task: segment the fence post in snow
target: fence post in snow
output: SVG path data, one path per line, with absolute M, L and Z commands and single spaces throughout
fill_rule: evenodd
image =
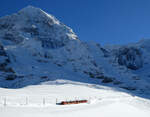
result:
M 7 105 L 6 100 L 6 96 L 4 99 L 4 106 L 6 106 Z
M 28 97 L 26 97 L 26 105 L 28 105 Z
M 90 96 L 88 102 L 90 105 L 91 99 L 91 97 Z
M 43 105 L 45 105 L 46 101 L 45 103 L 45 98 L 43 98 Z
M 58 99 L 56 97 L 56 105 L 58 103 Z

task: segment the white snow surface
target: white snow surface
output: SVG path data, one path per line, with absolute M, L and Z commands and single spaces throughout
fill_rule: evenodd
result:
M 0 115 L 3 117 L 14 117 L 18 116 L 23 117 L 50 117 L 48 116 L 57 117 L 81 117 L 85 116 L 90 117 L 92 116 L 97 117 L 101 116 L 106 117 L 141 117 L 149 117 L 150 115 L 150 101 L 145 99 L 130 95 L 131 94 L 124 93 L 120 91 L 113 90 L 110 88 L 102 86 L 97 86 L 97 89 L 90 86 L 92 85 L 88 84 L 82 84 L 77 82 L 73 82 L 77 84 L 62 84 L 58 85 L 53 82 L 49 82 L 46 84 L 39 85 L 33 86 L 31 86 L 19 89 L 5 89 L 1 88 L 0 91 L 1 96 L 0 101 Z M 78 99 L 87 99 L 88 103 L 83 104 L 69 105 L 56 105 L 56 99 L 58 103 L 59 102 L 64 101 L 75 100 Z M 4 105 L 4 99 L 6 99 L 6 105 Z M 65 81 L 56 81 L 60 83 Z M 26 103 L 26 98 L 28 99 L 28 103 Z M 45 101 L 43 104 L 43 99 L 45 99 Z

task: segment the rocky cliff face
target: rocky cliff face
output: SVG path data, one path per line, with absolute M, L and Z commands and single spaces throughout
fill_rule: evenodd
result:
M 41 9 L 30 6 L 27 7 L 21 10 L 17 13 L 9 16 L 6 16 L 0 19 L 0 37 L 9 43 L 14 44 L 18 44 L 22 43 L 26 40 L 31 38 L 41 42 L 42 47 L 47 48 L 53 48 L 51 49 L 59 48 L 64 46 L 71 40 L 77 40 L 77 37 L 70 28 L 61 23 L 53 16 L 48 14 L 41 10 Z
M 99 44 L 95 43 L 90 43 L 82 42 L 72 30 L 72 29 L 68 27 L 59 21 L 53 16 L 41 10 L 41 9 L 30 6 L 28 6 L 17 13 L 7 16 L 0 18 L 0 87 L 7 87 L 12 88 L 16 87 L 16 88 L 51 80 L 62 79 L 84 82 L 94 82 L 104 85 L 119 87 L 129 90 L 146 91 L 150 89 L 149 85 L 150 81 L 149 79 L 150 57 L 149 51 L 150 47 L 149 45 L 150 41 L 142 41 L 138 43 L 130 45 L 120 46 L 115 46 L 103 47 Z
M 116 57 L 118 61 L 119 64 L 122 65 L 123 65 L 130 69 L 135 70 L 136 70 L 142 67 L 143 65 L 142 53 L 139 49 L 132 47 L 121 47 L 118 51 Z
M 90 76 L 94 76 L 94 77 L 102 75 L 102 69 L 95 63 L 93 58 L 86 47 L 83 42 L 81 42 L 72 30 L 72 29 L 60 22 L 53 16 L 41 10 L 41 9 L 29 6 L 12 15 L 0 18 L 0 41 L 1 43 L 7 51 L 7 53 L 11 62 L 10 66 L 18 76 L 37 76 L 37 77 L 45 75 L 48 77 L 51 71 L 49 66 L 53 66 L 64 69 L 70 72 L 84 74 L 89 77 Z M 36 73 L 39 69 L 40 73 Z M 45 68 L 43 67 L 45 63 Z
M 0 43 L 0 77 L 2 77 L 1 81 L 2 79 L 7 80 L 13 80 L 18 76 L 16 76 L 14 71 L 13 68 L 12 68 L 8 65 L 11 63 L 9 58 L 7 54 L 4 49 L 4 48 Z

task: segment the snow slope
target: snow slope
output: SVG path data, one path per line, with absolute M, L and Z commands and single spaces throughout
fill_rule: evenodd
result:
M 75 82 L 73 82 L 77 84 L 70 84 L 70 82 L 67 84 L 62 84 L 58 85 L 53 82 L 49 82 L 46 84 L 39 85 L 33 86 L 31 86 L 19 89 L 5 89 L 1 88 L 0 91 L 1 96 L 0 103 L 0 115 L 3 117 L 14 117 L 18 116 L 25 117 L 34 117 L 32 116 L 41 117 L 47 117 L 51 116 L 56 117 L 81 117 L 85 116 L 90 117 L 92 116 L 97 117 L 101 116 L 106 117 L 134 117 L 149 117 L 150 115 L 150 101 L 145 99 L 140 98 L 120 91 L 113 90 L 110 88 L 102 86 L 97 85 L 97 89 L 90 86 L 92 85 L 88 84 Z M 59 102 L 64 100 L 87 99 L 88 103 L 84 104 L 72 105 L 56 105 L 56 98 L 58 103 Z M 6 105 L 2 105 L 4 104 L 3 102 L 5 98 L 6 100 Z M 26 103 L 26 97 L 28 97 L 28 103 Z M 43 104 L 43 99 L 45 99 L 45 101 Z M 60 82 L 60 83 L 65 81 L 57 81 Z

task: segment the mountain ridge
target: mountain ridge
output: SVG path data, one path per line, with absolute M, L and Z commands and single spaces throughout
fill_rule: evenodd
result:
M 150 81 L 149 79 L 148 68 L 150 68 L 150 61 L 149 63 L 150 55 L 148 52 L 150 49 L 149 45 L 150 41 L 146 40 L 133 44 L 115 47 L 111 46 L 107 47 L 101 45 L 97 43 L 92 43 L 82 42 L 72 30 L 72 29 L 68 27 L 62 23 L 53 16 L 49 14 L 38 8 L 29 6 L 12 15 L 0 18 L 0 45 L 2 46 L 1 50 L 6 56 L 6 60 L 9 61 L 5 67 L 9 68 L 10 72 L 6 72 L 0 69 L 1 76 L 0 77 L 0 87 L 13 88 L 17 88 L 22 87 L 33 84 L 38 84 L 42 82 L 60 79 L 72 80 L 86 82 L 95 82 L 101 85 L 111 86 L 116 87 L 123 88 L 131 91 L 135 91 L 145 93 L 149 93 L 150 86 L 149 88 Z M 0 54 L 0 59 L 4 56 Z M 3 63 L 0 63 L 0 66 L 3 66 Z

